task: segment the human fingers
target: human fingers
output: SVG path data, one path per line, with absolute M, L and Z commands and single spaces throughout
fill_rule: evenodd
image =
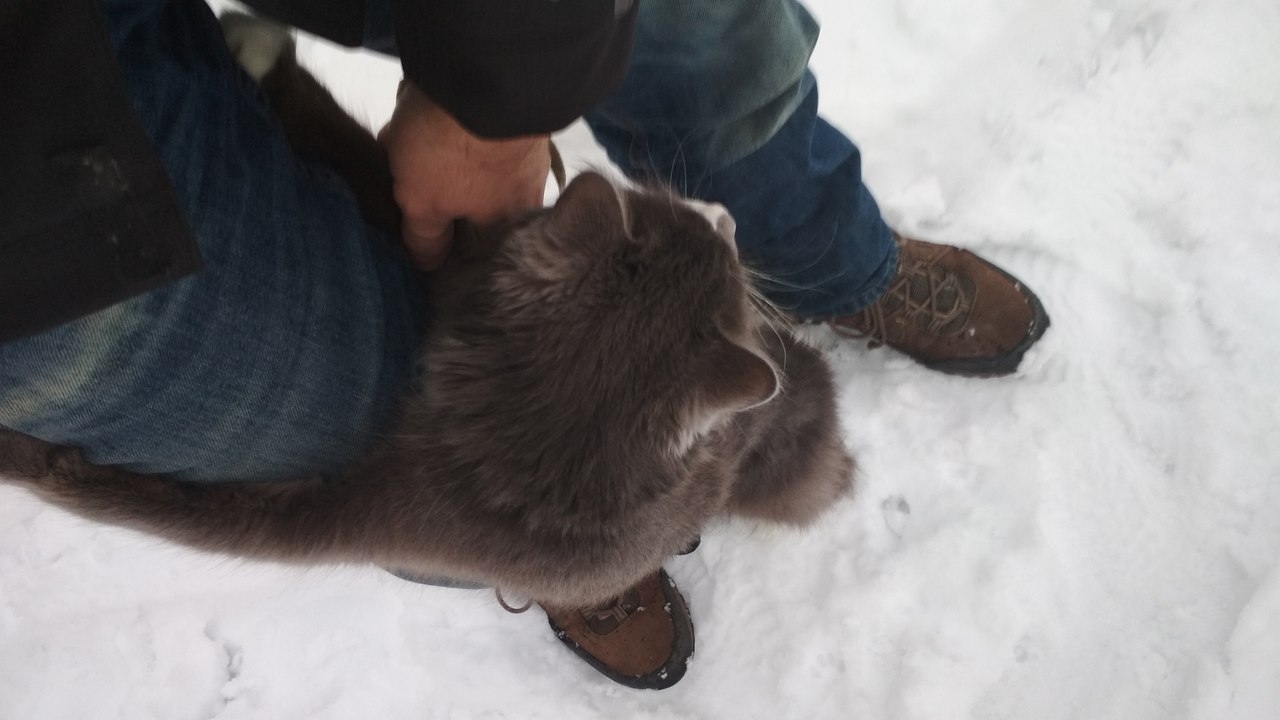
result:
M 421 271 L 432 271 L 442 266 L 453 244 L 453 219 L 434 215 L 428 216 L 419 215 L 413 217 L 406 215 L 402 223 L 402 240 L 414 263 Z

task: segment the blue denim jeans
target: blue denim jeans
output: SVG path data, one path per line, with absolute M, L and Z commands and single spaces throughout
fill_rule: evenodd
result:
M 286 476 L 328 468 L 353 460 L 385 430 L 412 384 L 426 314 L 421 281 L 395 243 L 364 224 L 349 189 L 326 168 L 294 157 L 259 91 L 228 54 L 216 21 L 202 0 L 104 0 L 121 69 L 140 117 L 165 163 L 203 251 L 206 267 L 200 274 L 39 335 L 0 346 L 0 424 L 56 442 L 85 448 L 90 460 L 199 481 Z M 805 66 L 818 28 L 801 6 L 788 0 L 691 3 L 680 0 L 643 0 L 633 68 L 621 91 L 589 116 L 591 127 L 615 161 L 632 174 L 672 181 L 683 193 L 724 203 L 736 216 L 742 257 L 772 278 L 764 288 L 778 304 L 803 316 L 820 317 L 859 309 L 879 296 L 897 264 L 893 242 L 860 178 L 860 160 L 854 145 L 816 115 L 816 86 Z M 373 0 L 370 18 L 388 17 Z
M 260 91 L 229 56 L 217 20 L 202 0 L 103 0 L 118 60 L 137 112 L 167 168 L 205 259 L 201 273 L 47 332 L 0 347 L 0 423 L 50 441 L 83 447 L 92 461 L 196 480 L 282 477 L 340 465 L 356 458 L 386 427 L 411 382 L 425 314 L 421 281 L 393 242 L 365 225 L 348 187 L 326 167 L 302 161 L 291 152 Z
M 819 28 L 807 11 L 795 0 L 743 0 L 731 1 L 643 0 L 629 75 L 620 92 L 586 117 L 593 132 L 614 162 L 633 176 L 668 183 L 687 196 L 723 203 L 735 218 L 741 258 L 766 277 L 759 286 L 776 305 L 802 318 L 826 318 L 858 311 L 882 296 L 897 268 L 897 248 L 873 198 L 861 181 L 860 154 L 851 141 L 817 115 L 818 95 L 815 78 L 806 68 Z

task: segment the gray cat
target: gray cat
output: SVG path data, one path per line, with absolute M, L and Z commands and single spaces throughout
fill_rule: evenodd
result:
M 727 214 L 661 191 L 619 187 L 593 172 L 576 177 L 554 205 L 493 229 L 460 226 L 453 254 L 432 281 L 433 324 L 421 352 L 421 388 L 406 400 L 390 439 L 352 466 L 327 475 L 280 482 L 189 483 L 87 463 L 81 453 L 0 428 L 0 475 L 83 517 L 139 530 L 202 550 L 297 563 L 372 563 L 413 573 L 480 581 L 555 607 L 587 607 L 617 596 L 689 544 L 710 520 L 726 513 L 803 525 L 852 489 L 853 462 L 840 441 L 831 376 L 821 357 L 763 314 L 737 256 Z M 346 118 L 326 92 L 296 83 L 315 82 L 286 54 L 262 82 L 283 118 L 312 118 L 311 138 L 351 135 L 351 124 L 330 129 L 322 118 Z M 384 162 L 366 131 L 335 150 L 314 139 L 305 148 L 333 156 L 371 216 L 396 222 Z M 273 73 L 286 89 L 271 91 Z

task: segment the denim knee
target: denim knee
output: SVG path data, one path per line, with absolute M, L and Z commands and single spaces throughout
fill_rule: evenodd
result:
M 630 69 L 621 91 L 587 116 L 593 126 L 643 136 L 654 153 L 651 157 L 635 157 L 636 146 L 627 157 L 612 157 L 624 167 L 645 163 L 660 170 L 671 164 L 666 154 L 682 153 L 686 162 L 699 167 L 718 168 L 740 159 L 764 144 L 802 101 L 805 91 L 807 62 L 817 38 L 818 24 L 800 4 L 789 0 L 740 0 L 704 3 L 679 0 L 647 0 L 642 4 Z M 606 149 L 614 151 L 616 143 L 606 143 Z
M 684 195 L 723 203 L 738 221 L 737 242 L 743 259 L 768 278 L 760 284 L 765 294 L 781 307 L 803 318 L 822 318 L 856 311 L 874 302 L 884 291 L 897 267 L 896 247 L 872 197 L 861 181 L 860 155 L 851 141 L 817 115 L 817 85 L 806 65 L 817 36 L 817 24 L 794 0 L 728 0 L 712 3 L 652 0 L 642 5 L 632 68 L 619 93 L 586 117 L 591 129 L 612 160 L 631 176 L 666 183 Z

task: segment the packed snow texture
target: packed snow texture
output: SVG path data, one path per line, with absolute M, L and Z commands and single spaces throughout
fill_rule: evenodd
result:
M 686 679 L 665 693 L 627 691 L 596 674 L 557 643 L 539 612 L 509 616 L 488 593 L 415 586 L 372 568 L 291 569 L 191 553 L 143 536 L 76 520 L 10 487 L 0 487 L 0 716 L 3 720 L 380 718 L 792 718 L 1092 720 L 1273 720 L 1280 716 L 1280 287 L 1280 9 L 1274 0 L 970 0 L 813 0 L 824 31 L 814 58 L 825 114 L 861 144 L 867 181 L 893 227 L 978 250 L 1036 288 L 1054 324 L 1013 378 L 971 381 L 934 374 L 894 354 L 813 332 L 836 369 L 846 434 L 861 462 L 858 494 L 805 533 L 733 521 L 708 530 L 698 551 L 667 565 L 690 602 L 697 629 L 697 655 Z M 389 115 L 398 71 L 395 65 L 304 42 L 305 59 L 374 125 Z M 585 130 L 577 125 L 559 139 L 571 168 L 602 160 Z

